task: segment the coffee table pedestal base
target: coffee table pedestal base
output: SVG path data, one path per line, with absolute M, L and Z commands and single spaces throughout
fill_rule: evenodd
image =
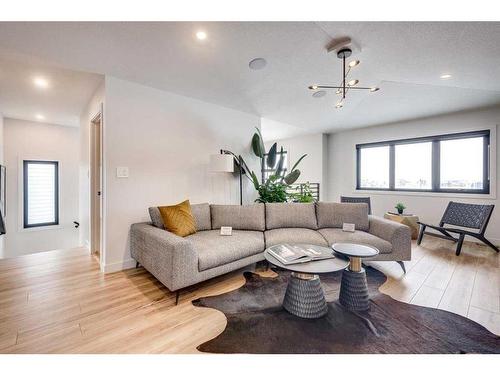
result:
M 319 318 L 326 315 L 328 309 L 323 290 L 321 286 L 320 280 L 318 275 L 313 275 L 293 272 L 289 280 L 283 303 L 283 308 L 292 314 L 302 318 L 306 318 L 310 319 Z
M 363 311 L 369 309 L 369 298 L 365 271 L 362 267 L 360 271 L 355 271 L 348 269 L 343 270 L 339 299 L 340 304 L 349 310 L 354 311 Z

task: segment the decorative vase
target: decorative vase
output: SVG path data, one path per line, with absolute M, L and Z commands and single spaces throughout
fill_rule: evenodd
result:
M 398 213 L 398 214 L 402 215 L 404 210 L 404 209 L 397 208 L 399 209 L 397 209 Z

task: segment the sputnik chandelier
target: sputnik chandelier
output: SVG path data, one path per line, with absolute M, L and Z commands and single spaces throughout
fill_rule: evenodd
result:
M 335 89 L 337 95 L 341 95 L 341 99 L 335 104 L 335 108 L 342 108 L 344 104 L 346 97 L 347 93 L 351 90 L 368 90 L 371 92 L 379 91 L 378 87 L 358 87 L 359 79 L 349 79 L 349 75 L 351 71 L 354 67 L 358 66 L 360 62 L 359 60 L 352 60 L 346 66 L 346 59 L 351 56 L 352 50 L 347 47 L 343 47 L 337 51 L 337 57 L 342 60 L 342 79 L 341 83 L 337 86 L 317 84 L 309 86 L 309 89 L 316 92 L 322 89 Z

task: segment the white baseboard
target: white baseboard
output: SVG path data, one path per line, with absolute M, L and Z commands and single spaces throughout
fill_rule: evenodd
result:
M 101 265 L 101 271 L 105 273 L 110 273 L 119 271 L 127 269 L 134 268 L 136 264 L 135 260 L 130 258 L 122 262 L 118 262 L 114 263 L 106 264 Z

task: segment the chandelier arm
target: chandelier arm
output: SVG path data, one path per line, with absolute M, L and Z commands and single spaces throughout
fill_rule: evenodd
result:
M 347 78 L 350 73 L 351 69 L 352 68 L 348 66 L 347 72 L 345 74 L 345 78 Z
M 317 88 L 320 89 L 340 89 L 343 87 L 341 86 L 337 86 L 321 85 L 317 85 Z

